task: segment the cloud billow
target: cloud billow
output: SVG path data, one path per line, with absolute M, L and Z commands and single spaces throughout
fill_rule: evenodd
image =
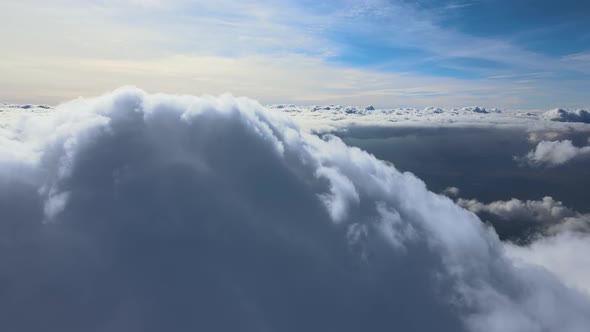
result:
M 590 214 L 579 212 L 548 196 L 540 200 L 530 200 L 524 201 L 514 198 L 507 201 L 496 201 L 488 203 L 483 203 L 475 199 L 458 199 L 457 204 L 477 214 L 483 218 L 491 218 L 496 229 L 503 227 L 498 222 L 500 220 L 508 224 L 503 226 L 512 226 L 514 233 L 514 228 L 520 228 L 526 231 L 525 239 L 520 238 L 520 244 L 505 242 L 506 251 L 508 255 L 518 261 L 541 266 L 555 274 L 570 286 L 586 291 L 590 295 L 590 272 L 587 253 L 590 249 Z
M 586 214 L 578 212 L 566 206 L 560 201 L 558 201 L 549 196 L 547 196 L 540 200 L 530 200 L 524 201 L 514 198 L 507 201 L 496 201 L 489 203 L 483 203 L 475 199 L 466 199 L 458 198 L 457 204 L 477 214 L 488 214 L 499 218 L 505 220 L 516 222 L 523 222 L 532 228 L 539 228 L 544 232 L 548 234 L 555 234 L 572 231 L 586 233 L 590 232 L 590 214 Z
M 6 331 L 37 331 L 43 329 L 66 331 L 175 331 L 196 330 L 219 331 L 383 331 L 388 330 L 501 331 L 583 331 L 590 323 L 590 301 L 585 295 L 567 287 L 552 274 L 526 265 L 515 266 L 492 230 L 482 225 L 477 217 L 445 197 L 429 192 L 422 181 L 328 135 L 323 139 L 303 131 L 284 115 L 269 112 L 252 100 L 231 97 L 207 98 L 148 94 L 129 87 L 95 99 L 80 99 L 61 105 L 45 116 L 30 116 L 6 125 L 0 132 L 0 205 L 3 215 L 0 222 L 1 262 L 0 310 L 4 313 L 0 325 Z
M 577 147 L 573 145 L 571 140 L 553 141 L 548 141 L 544 140 L 539 142 L 535 148 L 522 157 L 516 157 L 514 158 L 517 162 L 534 167 L 555 167 L 566 163 L 574 159 L 590 156 L 590 146 L 581 147 Z
M 563 122 L 573 122 L 590 123 L 590 112 L 586 110 L 581 109 L 575 110 L 554 109 L 544 113 L 543 117 L 552 121 Z

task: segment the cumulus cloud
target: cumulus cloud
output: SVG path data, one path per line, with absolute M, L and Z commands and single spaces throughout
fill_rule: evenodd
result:
M 507 242 L 506 247 L 508 255 L 516 260 L 529 264 L 534 264 L 547 269 L 558 276 L 569 285 L 582 290 L 590 294 L 590 256 L 586 253 L 590 252 L 590 238 L 587 234 L 583 234 L 574 232 L 562 232 L 549 237 L 541 237 L 527 246 L 518 246 Z
M 533 226 L 537 225 L 543 228 L 546 233 L 555 234 L 564 231 L 590 232 L 590 214 L 582 214 L 566 206 L 561 201 L 557 201 L 548 196 L 540 200 L 528 200 L 524 201 L 513 198 L 507 201 L 496 201 L 489 203 L 483 203 L 475 199 L 458 199 L 457 204 L 477 214 L 485 213 L 507 220 L 515 222 L 526 222 Z
M 524 201 L 516 199 L 505 201 L 496 201 L 486 204 L 474 199 L 458 199 L 457 204 L 483 217 L 489 216 L 498 218 L 510 223 L 522 223 L 524 229 L 531 230 L 525 243 L 521 242 L 517 244 L 510 242 L 503 242 L 507 253 L 517 264 L 528 264 L 535 265 L 548 270 L 556 275 L 569 286 L 574 287 L 590 294 L 590 260 L 587 254 L 590 249 L 590 214 L 580 213 L 549 197 L 545 197 L 541 200 L 530 200 Z
M 543 117 L 551 121 L 564 122 L 573 122 L 590 123 L 590 112 L 581 109 L 575 110 L 554 109 L 544 113 Z
M 525 264 L 515 265 L 494 233 L 473 214 L 444 197 L 428 191 L 423 181 L 329 135 L 322 138 L 305 132 L 286 116 L 267 110 L 254 101 L 245 98 L 150 95 L 136 89 L 122 89 L 97 99 L 78 99 L 60 106 L 46 116 L 34 115 L 4 125 L 0 142 L 22 152 L 0 157 L 0 230 L 2 330 L 16 331 L 61 330 L 142 331 L 183 330 L 232 331 L 351 331 L 368 330 L 523 331 L 584 331 L 590 323 L 590 298 L 564 285 L 554 274 Z
M 587 253 L 590 248 L 590 214 L 580 213 L 564 205 L 561 201 L 557 201 L 550 197 L 545 197 L 540 200 L 523 200 L 513 199 L 505 201 L 495 201 L 487 204 L 474 199 L 458 199 L 457 204 L 479 215 L 483 218 L 496 218 L 510 224 L 514 227 L 507 227 L 513 234 L 518 226 L 526 231 L 524 241 L 518 241 L 518 244 L 508 241 L 503 243 L 507 254 L 518 264 L 527 264 L 534 265 L 552 272 L 569 286 L 574 287 L 590 294 L 590 263 Z M 496 227 L 500 227 L 496 222 L 492 221 Z
M 524 156 L 520 157 L 515 157 L 515 161 L 534 167 L 542 166 L 549 167 L 555 167 L 564 164 L 573 159 L 590 155 L 590 146 L 582 147 L 577 147 L 573 145 L 571 140 L 553 141 L 544 141 L 539 142 L 536 147 Z
M 460 193 L 460 189 L 456 187 L 446 187 L 442 192 L 442 194 L 451 197 L 455 197 L 459 195 Z
M 459 188 L 455 187 L 446 187 L 442 192 L 443 195 L 452 196 L 460 196 L 458 195 L 462 192 L 461 191 Z

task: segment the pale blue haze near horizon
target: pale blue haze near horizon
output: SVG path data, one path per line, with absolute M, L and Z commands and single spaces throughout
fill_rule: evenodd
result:
M 201 95 L 229 93 L 251 97 L 265 103 L 327 104 L 372 104 L 382 107 L 466 106 L 471 105 L 517 109 L 586 108 L 590 105 L 587 87 L 590 83 L 590 29 L 588 25 L 589 4 L 582 1 L 430 1 L 343 0 L 339 1 L 252 1 L 154 0 L 20 1 L 7 0 L 0 3 L 0 50 L 3 55 L 0 101 L 55 104 L 79 96 L 97 95 L 124 85 L 135 85 L 150 91 Z

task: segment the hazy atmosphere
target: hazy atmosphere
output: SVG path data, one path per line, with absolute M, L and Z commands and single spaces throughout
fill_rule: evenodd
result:
M 347 331 L 586 332 L 590 325 L 590 93 L 590 5 L 575 1 L 412 1 L 378 0 L 356 1 L 111 0 L 79 1 L 0 0 L 0 330 L 13 332 L 268 331 Z
M 265 103 L 329 104 L 371 104 L 382 107 L 467 106 L 476 104 L 491 107 L 526 109 L 548 109 L 558 107 L 588 107 L 590 103 L 586 88 L 590 83 L 590 33 L 587 22 L 590 5 L 582 1 L 519 0 L 441 1 L 336 0 L 320 1 L 296 0 L 261 1 L 207 0 L 51 0 L 3 0 L 0 4 L 0 51 L 2 55 L 0 85 L 0 99 L 8 102 L 53 104 L 83 95 L 96 95 L 123 85 L 137 85 L 151 92 L 202 94 L 229 93 L 251 97 Z

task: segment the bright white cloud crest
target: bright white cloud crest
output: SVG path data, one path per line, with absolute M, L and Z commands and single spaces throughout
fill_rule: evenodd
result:
M 493 231 L 483 226 L 474 214 L 455 205 L 449 198 L 429 192 L 422 181 L 332 137 L 323 139 L 303 131 L 284 115 L 268 111 L 252 100 L 227 96 L 200 98 L 188 96 L 148 95 L 138 89 L 122 89 L 99 98 L 75 100 L 57 107 L 55 111 L 6 122 L 1 132 L 2 151 L 19 150 L 0 159 L 0 207 L 3 214 L 0 230 L 3 266 L 0 306 L 7 315 L 2 324 L 11 331 L 32 331 L 50 327 L 61 330 L 152 331 L 190 329 L 217 330 L 284 331 L 432 330 L 511 331 L 585 331 L 590 322 L 590 301 L 585 295 L 563 285 L 553 274 L 527 265 L 515 266 Z
M 571 140 L 555 141 L 544 141 L 539 142 L 536 147 L 523 157 L 515 157 L 516 160 L 527 164 L 534 167 L 538 166 L 555 167 L 566 163 L 575 158 L 578 158 L 590 155 L 590 146 L 580 147 L 574 146 Z
M 541 238 L 534 242 L 529 246 L 520 246 L 509 244 L 507 246 L 507 252 L 509 256 L 521 261 L 538 265 L 549 270 L 559 276 L 561 280 L 569 284 L 585 291 L 590 295 L 590 256 L 587 254 L 590 250 L 590 242 L 588 236 L 579 233 L 571 232 L 563 232 L 550 237 Z

